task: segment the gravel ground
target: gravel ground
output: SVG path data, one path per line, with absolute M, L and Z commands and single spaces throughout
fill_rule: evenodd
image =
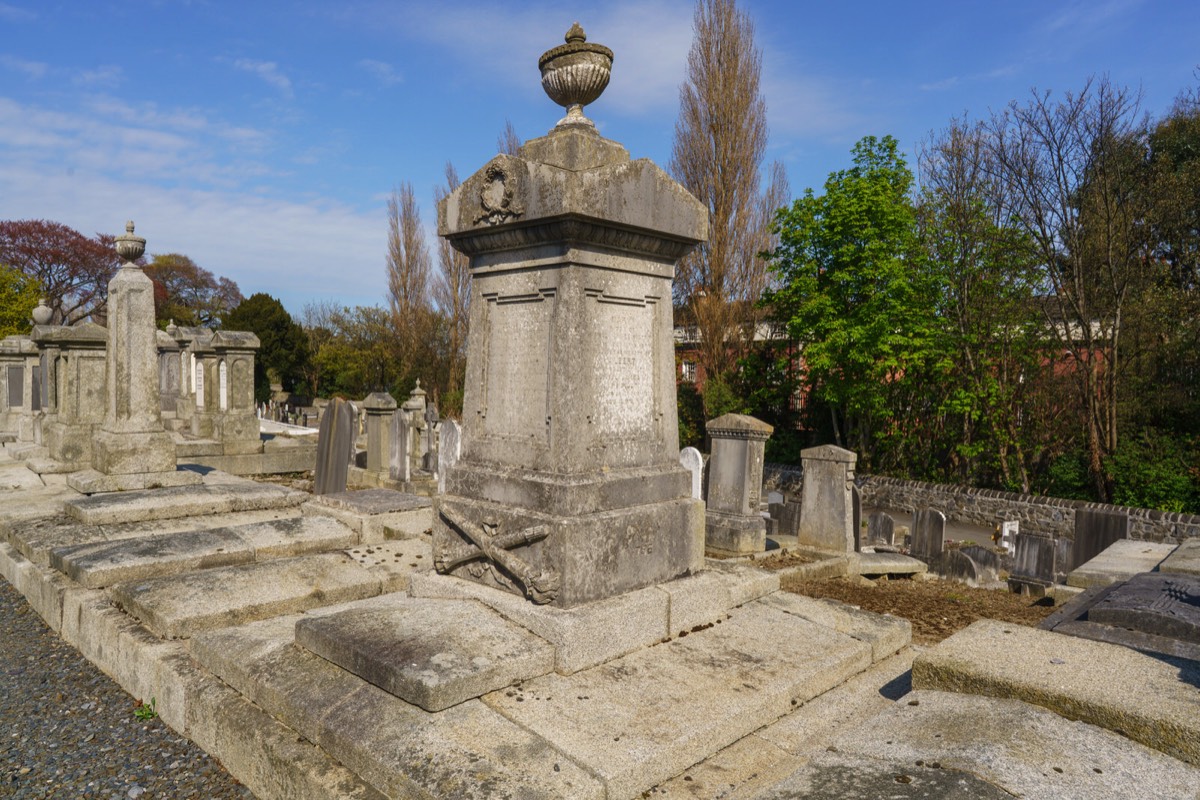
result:
M 51 631 L 9 583 L 0 577 L 0 798 L 92 798 L 107 800 L 150 800 L 154 798 L 254 798 L 253 794 L 229 775 L 215 759 L 156 719 L 142 720 L 135 715 L 136 701 Z

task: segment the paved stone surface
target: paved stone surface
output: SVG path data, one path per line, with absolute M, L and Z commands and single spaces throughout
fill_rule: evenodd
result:
M 408 592 L 413 574 L 429 573 L 433 567 L 430 537 L 420 537 L 360 545 L 344 552 L 353 559 L 368 569 L 380 579 L 383 592 Z
M 535 732 L 601 777 L 612 797 L 632 797 L 665 780 L 832 687 L 870 665 L 869 646 L 787 613 L 754 604 L 731 611 L 727 620 L 716 626 L 567 677 L 552 674 L 484 697 L 486 703 L 525 728 Z
M 1159 659 L 1118 646 L 990 620 L 979 620 L 916 658 L 913 669 L 913 688 L 951 691 L 1022 700 L 1107 729 L 1123 731 L 1129 738 L 1190 763 L 1200 766 L 1200 662 Z
M 798 797 L 810 800 L 902 800 L 1010 800 L 1012 795 L 969 773 L 914 764 L 843 755 L 839 753 L 826 753 L 814 758 L 811 762 L 777 786 L 752 796 L 754 800 L 793 800 Z
M 1182 543 L 1169 555 L 1162 562 L 1159 566 L 1160 571 L 1168 573 L 1179 573 L 1200 576 L 1200 540 L 1191 539 Z
M 419 508 L 432 508 L 432 502 L 428 497 L 382 488 L 377 488 L 318 495 L 313 495 L 312 503 L 353 511 L 360 514 L 371 515 L 413 510 Z
M 761 603 L 851 636 L 871 646 L 873 660 L 878 661 L 896 653 L 911 643 L 911 623 L 907 620 L 887 615 L 870 613 L 853 606 L 836 601 L 816 599 L 781 591 L 762 599 Z
M 185 574 L 119 584 L 109 590 L 115 604 L 139 620 L 157 635 L 166 638 L 186 638 L 202 631 L 377 595 L 381 592 L 380 579 L 343 554 L 319 554 L 275 561 L 220 568 Z
M 51 565 L 86 588 L 100 588 L 124 581 L 132 581 L 206 568 L 234 565 L 254 560 L 254 551 L 235 535 L 226 530 L 203 530 L 54 548 L 50 556 Z
M 292 632 L 299 617 L 290 616 L 204 634 L 191 641 L 192 651 L 202 663 L 230 685 L 312 741 L 319 742 L 327 752 L 390 797 L 535 800 L 604 799 L 604 785 L 540 737 L 508 721 L 475 699 L 434 715 L 398 699 L 304 649 L 293 646 Z
M 305 494 L 268 484 L 238 483 L 204 484 L 200 485 L 96 495 L 68 500 L 64 505 L 67 514 L 85 524 L 108 524 L 126 522 L 156 520 L 239 511 L 281 508 L 298 505 L 309 497 Z
M 1122 539 L 1115 542 L 1090 560 L 1070 572 L 1067 577 L 1068 585 L 1086 589 L 1095 586 L 1103 586 L 1124 581 L 1139 573 L 1153 570 L 1176 549 L 1176 545 Z
M 499 689 L 552 672 L 555 652 L 551 645 L 473 600 L 433 600 L 396 596 L 391 606 L 347 610 L 335 614 L 303 619 L 296 624 L 296 643 L 395 696 L 430 711 L 439 711 Z
M 883 714 L 839 736 L 833 743 L 838 753 L 907 765 L 916 778 L 932 769 L 957 770 L 976 776 L 1014 796 L 1087 800 L 1102 797 L 1194 798 L 1200 789 L 1200 770 L 1114 733 L 1079 721 L 1071 721 L 1045 709 L 1016 700 L 975 697 L 938 691 L 916 691 L 901 699 Z

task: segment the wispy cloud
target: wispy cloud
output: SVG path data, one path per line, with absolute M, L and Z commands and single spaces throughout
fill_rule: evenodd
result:
M 110 88 L 119 85 L 122 81 L 124 76 L 122 68 L 115 65 L 103 65 L 94 69 L 82 71 L 73 76 L 72 81 L 76 86 L 91 87 L 101 86 Z
M 290 98 L 293 94 L 292 84 L 289 78 L 281 72 L 277 63 L 272 61 L 262 61 L 251 59 L 242 58 L 233 60 L 232 64 L 235 68 L 255 75 L 268 84 L 278 90 L 285 96 Z
M 397 84 L 403 82 L 403 76 L 390 64 L 381 61 L 370 59 L 363 59 L 358 62 L 358 66 L 365 70 L 379 81 L 385 87 Z
M 0 3 L 0 19 L 18 23 L 25 22 L 30 22 L 37 19 L 37 14 L 30 10 L 5 3 Z
M 0 56 L 0 65 L 10 70 L 21 73 L 30 78 L 37 79 L 41 78 L 46 75 L 49 66 L 43 62 L 32 61 L 19 58 L 5 54 Z

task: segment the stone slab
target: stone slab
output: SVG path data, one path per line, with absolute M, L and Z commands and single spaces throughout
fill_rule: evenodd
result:
M 360 545 L 344 552 L 380 578 L 383 592 L 407 592 L 410 586 L 412 574 L 429 573 L 433 567 L 431 542 L 429 537 L 422 537 Z
M 195 472 L 183 469 L 149 472 L 130 472 L 107 474 L 94 470 L 84 470 L 72 473 L 67 478 L 67 486 L 85 495 L 105 493 L 125 492 L 197 485 L 202 483 L 202 476 Z
M 43 566 L 49 566 L 52 551 L 57 548 L 103 542 L 108 539 L 102 528 L 96 525 L 82 524 L 63 513 L 39 519 L 14 521 L 4 525 L 5 539 L 25 557 L 34 563 Z
M 861 726 L 844 732 L 832 743 L 839 754 L 905 765 L 916 783 L 927 779 L 936 770 L 956 770 L 976 777 L 1012 796 L 1086 800 L 1099 797 L 1194 797 L 1200 785 L 1200 770 L 1100 727 L 1064 718 L 1052 712 L 1017 700 L 974 697 L 939 691 L 915 691 Z
M 241 482 L 174 487 L 156 490 L 132 491 L 70 499 L 64 503 L 66 513 L 81 522 L 88 524 L 109 524 L 127 522 L 170 519 L 182 517 L 244 511 L 285 508 L 298 505 L 308 498 L 307 494 L 272 485 L 249 482 Z
M 483 698 L 486 703 L 526 729 L 542 737 L 603 780 L 610 797 L 632 797 L 673 776 L 827 690 L 870 665 L 869 647 L 837 632 L 772 608 L 754 604 L 730 611 L 730 619 L 710 628 L 569 676 L 549 675 Z
M 156 578 L 119 584 L 109 590 L 114 603 L 162 638 L 187 638 L 199 632 L 376 595 L 381 591 L 380 579 L 343 554 L 330 553 L 213 569 L 182 575 Z
M 907 620 L 889 615 L 867 612 L 848 604 L 831 600 L 816 599 L 786 592 L 780 592 L 761 599 L 760 603 L 843 633 L 871 646 L 873 661 L 879 661 L 896 653 L 911 643 L 911 623 Z
M 234 534 L 224 530 L 205 530 L 59 547 L 51 551 L 50 560 L 52 566 L 86 588 L 100 588 L 125 581 L 133 581 L 194 570 L 238 564 L 254 560 L 254 551 Z
M 638 590 L 570 609 L 537 606 L 519 596 L 449 576 L 425 573 L 411 576 L 410 594 L 419 597 L 476 599 L 508 619 L 526 628 L 555 646 L 555 670 L 561 674 L 570 674 L 611 660 L 668 638 L 669 596 L 655 587 Z
M 1067 577 L 1068 585 L 1086 589 L 1095 586 L 1103 586 L 1125 581 L 1139 573 L 1153 570 L 1176 549 L 1176 545 L 1140 541 L 1128 539 L 1122 539 L 1113 543 L 1093 558 L 1071 571 Z
M 0 464 L 0 500 L 10 496 L 5 493 L 15 491 L 39 488 L 45 485 L 37 472 L 28 460 L 23 463 L 13 462 Z
M 397 596 L 390 607 L 349 610 L 300 620 L 295 628 L 297 644 L 394 695 L 428 711 L 439 711 L 554 670 L 553 646 L 473 600 L 434 600 Z
M 322 503 L 314 496 L 311 501 L 304 504 L 304 514 L 332 518 L 358 533 L 363 543 L 377 543 L 389 539 L 411 538 L 427 534 L 432 526 L 433 512 L 430 506 L 414 505 L 412 509 L 372 514 L 365 514 L 354 510 Z
M 1165 573 L 1179 573 L 1200 576 L 1200 539 L 1190 539 L 1179 544 L 1177 548 L 1160 563 L 1159 570 Z
M 913 667 L 913 687 L 919 689 L 950 691 L 1021 700 L 1044 707 L 1069 718 L 1123 732 L 1128 738 L 1200 767 L 1200 663 L 1155 658 L 1126 648 L 992 620 L 980 620 L 917 657 Z
M 848 571 L 853 574 L 864 575 L 910 575 L 927 572 L 928 568 L 927 564 L 918 559 L 898 553 L 875 552 L 848 554 Z
M 605 796 L 602 784 L 570 759 L 536 735 L 508 721 L 475 699 L 434 715 L 398 699 L 304 649 L 293 646 L 293 632 L 298 616 L 289 616 L 203 634 L 190 642 L 193 654 L 208 669 L 266 711 L 285 722 L 390 797 L 487 799 L 502 797 L 552 800 L 573 798 L 602 800 Z
M 376 488 L 317 495 L 312 496 L 312 503 L 352 511 L 358 514 L 371 515 L 408 511 L 419 508 L 432 508 L 432 502 L 428 497 L 382 488 Z
M 1124 646 L 1146 653 L 1185 659 L 1200 662 L 1200 645 L 1180 640 L 1098 623 L 1088 620 L 1091 607 L 1117 589 L 1120 583 L 1081 590 L 1079 595 L 1062 604 L 1039 624 L 1038 628 L 1066 635 Z
M 1181 574 L 1161 573 L 1142 573 L 1133 577 L 1096 602 L 1088 612 L 1088 621 L 1184 641 L 1200 646 L 1200 577 Z
M 778 572 L 756 568 L 748 564 L 717 559 L 706 559 L 705 569 L 716 573 L 726 585 L 729 595 L 730 608 L 736 607 L 768 595 L 780 589 L 780 577 Z

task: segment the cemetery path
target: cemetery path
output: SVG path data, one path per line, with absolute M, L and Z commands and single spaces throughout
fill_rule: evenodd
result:
M 9 582 L 0 579 L 0 793 L 4 798 L 142 798 L 199 798 L 221 800 L 255 797 L 202 750 L 165 726 L 160 719 L 139 719 L 133 699 L 71 646 L 54 634 Z
M 922 645 L 935 644 L 979 619 L 993 619 L 1032 627 L 1037 625 L 1055 609 L 1050 599 L 1037 599 L 1000 590 L 972 588 L 960 583 L 945 581 L 916 581 L 907 579 L 870 581 L 863 579 L 836 578 L 825 580 L 800 582 L 788 587 L 789 591 L 812 597 L 838 600 L 873 612 L 890 614 L 910 620 L 913 627 L 913 642 Z

